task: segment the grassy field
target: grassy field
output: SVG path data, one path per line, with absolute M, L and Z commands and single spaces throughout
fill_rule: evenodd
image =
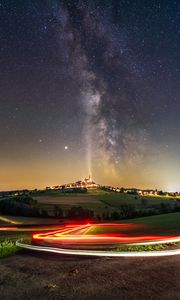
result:
M 77 202 L 76 198 L 83 199 L 91 197 L 92 197 L 94 201 L 99 195 L 107 195 L 114 194 L 114 193 L 106 191 L 99 189 L 95 188 L 97 189 L 90 189 L 85 193 L 74 193 L 64 192 L 56 190 L 46 191 L 42 193 L 33 194 L 33 198 L 36 199 L 37 197 L 40 201 L 40 198 L 48 197 L 54 199 L 57 197 L 62 199 L 63 202 L 63 198 L 73 198 L 75 202 L 76 200 Z
M 154 204 L 158 204 L 162 202 L 168 203 L 172 203 L 172 201 L 174 202 L 173 198 L 167 197 L 161 197 L 155 196 L 157 197 L 151 196 L 144 196 L 134 195 L 122 193 L 110 193 L 100 195 L 102 194 L 97 195 L 97 199 L 100 200 L 106 204 L 110 206 L 118 207 L 119 205 L 124 204 L 137 204 L 137 205 L 141 204 L 142 199 L 146 199 L 147 205 L 148 206 L 150 206 Z
M 46 191 L 43 193 L 41 193 L 33 195 L 33 198 L 39 200 L 39 201 L 43 201 L 43 197 L 47 202 L 48 198 L 52 200 L 55 204 L 57 200 L 58 201 L 63 202 L 66 200 L 65 199 L 71 198 L 71 200 L 76 202 L 81 201 L 84 199 L 88 198 L 92 198 L 93 202 L 96 198 L 96 200 L 102 200 L 104 201 L 109 200 L 116 201 L 114 200 L 121 201 L 125 201 L 127 204 L 127 200 L 130 204 L 133 200 L 141 201 L 142 198 L 153 203 L 165 202 L 169 202 L 173 201 L 174 197 L 160 196 L 142 196 L 123 193 L 119 193 L 101 190 L 102 189 L 90 189 L 85 193 L 64 193 L 60 191 Z M 56 199 L 54 198 L 58 198 L 58 200 Z
M 143 198 L 146 202 L 146 208 L 150 208 L 154 205 L 157 205 L 163 202 L 165 203 L 174 204 L 175 199 L 171 197 L 161 196 L 143 196 L 120 193 L 110 192 L 99 189 L 92 189 L 85 193 L 64 193 L 55 190 L 43 192 L 32 197 L 37 200 L 41 207 L 51 213 L 54 211 L 53 205 L 60 205 L 62 208 L 67 209 L 73 206 L 82 206 L 82 207 L 94 210 L 97 213 L 108 212 L 110 213 L 116 210 L 123 204 L 134 204 L 137 208 L 141 206 Z
M 83 208 L 89 209 L 94 211 L 94 215 L 97 216 L 98 215 L 102 217 L 103 213 L 106 216 L 114 212 L 122 213 L 122 208 L 120 207 L 124 204 L 132 204 L 138 215 L 138 212 L 142 216 L 145 211 L 146 215 L 152 214 L 152 209 L 156 214 L 161 212 L 159 212 L 161 206 L 159 204 L 164 203 L 169 204 L 172 209 L 176 203 L 174 198 L 163 196 L 142 196 L 123 193 L 117 193 L 103 190 L 99 189 L 90 189 L 85 193 L 64 193 L 60 191 L 56 190 L 46 191 L 42 192 L 38 192 L 32 195 L 34 199 L 36 199 L 41 210 L 48 214 L 51 219 L 47 218 L 32 218 L 8 216 L 0 216 L 0 224 L 5 224 L 3 217 L 9 218 L 10 222 L 6 222 L 9 223 L 18 222 L 24 224 L 38 224 L 42 223 L 45 224 L 57 222 L 57 220 L 53 219 L 56 213 L 58 204 L 62 208 L 65 215 L 70 208 L 74 206 L 80 206 Z
M 108 227 L 95 225 L 93 226 L 84 233 L 87 234 L 92 234 L 113 233 L 144 234 L 158 232 L 156 233 L 171 234 L 180 234 L 180 214 L 179 212 L 177 213 L 172 213 L 159 215 L 133 219 L 129 220 L 120 221 L 116 224 L 127 224 L 127 227 L 125 226 L 118 226 L 120 227 L 112 226 Z
M 175 213 L 162 214 L 160 215 L 152 216 L 140 218 L 128 220 L 128 223 L 129 222 L 135 224 L 144 224 L 152 226 L 158 228 L 162 228 L 166 230 L 175 230 L 180 232 L 180 212 L 177 212 Z M 126 223 L 127 221 L 127 220 L 125 221 Z
M 127 226 L 117 226 L 120 224 L 115 223 L 115 227 L 114 225 L 103 226 L 101 225 L 93 225 L 84 233 L 85 235 L 98 234 L 126 234 L 135 232 L 135 233 L 139 232 L 139 230 L 140 228 L 144 230 L 144 226 L 137 226 L 139 225 L 130 226 L 128 223 Z
M 35 197 L 34 199 L 38 201 L 38 205 L 39 203 L 43 209 L 48 211 L 48 212 L 53 214 L 54 209 L 54 205 L 59 205 L 64 209 L 68 209 L 73 206 L 80 206 L 90 208 L 95 210 L 99 207 L 102 209 L 104 206 L 100 201 L 90 195 L 88 197 L 87 194 L 84 198 L 82 195 L 76 195 L 76 197 L 72 196 L 73 195 L 63 196 L 58 196 L 56 195 L 55 197 L 51 196 L 47 196 Z
M 79 204 L 83 203 L 88 200 L 90 202 L 95 203 L 99 203 L 99 201 L 97 199 L 90 196 L 88 197 L 86 196 L 85 198 L 81 196 L 79 196 L 73 197 L 69 195 L 68 197 L 66 196 L 57 196 L 55 197 L 51 196 L 47 196 L 35 197 L 34 199 L 38 201 L 38 203 L 42 204 L 55 204 L 70 205 L 70 206 Z

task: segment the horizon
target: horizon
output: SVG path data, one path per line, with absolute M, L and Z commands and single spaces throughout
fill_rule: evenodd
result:
M 83 180 L 88 177 L 84 177 L 84 178 L 74 180 L 69 180 L 66 182 L 61 183 L 57 183 L 50 185 L 46 185 L 38 187 L 39 186 L 34 186 L 18 188 L 4 190 L 0 190 L 0 192 L 8 192 L 19 191 L 28 190 L 32 191 L 37 189 L 38 190 L 44 190 L 48 187 L 63 186 L 63 185 L 75 183 L 82 180 L 83 182 Z M 94 180 L 93 176 L 92 178 L 91 176 L 91 180 L 97 184 L 101 187 L 106 186 L 110 186 L 116 188 L 132 189 L 143 190 L 154 190 L 166 192 L 171 193 L 180 192 L 180 189 L 170 190 L 165 190 L 160 188 L 154 187 L 155 188 L 150 187 L 146 187 L 130 186 L 114 185 L 114 186 L 110 184 L 99 183 L 98 181 Z

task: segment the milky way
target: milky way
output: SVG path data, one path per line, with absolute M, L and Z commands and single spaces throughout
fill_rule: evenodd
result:
M 143 111 L 143 97 L 138 90 L 138 83 L 136 83 L 136 75 L 131 72 L 131 67 L 126 58 L 127 45 L 125 41 L 124 32 L 101 16 L 99 11 L 92 5 L 83 5 L 83 1 L 73 6 L 73 11 L 68 6 L 57 5 L 55 13 L 55 17 L 57 24 L 57 38 L 61 49 L 65 49 L 66 55 L 63 51 L 62 57 L 67 57 L 65 64 L 76 83 L 79 88 L 77 92 L 80 94 L 79 108 L 84 116 L 84 127 L 82 133 L 85 137 L 85 148 L 89 173 L 92 172 L 92 161 L 97 160 L 103 166 L 104 164 L 115 172 L 118 164 L 120 165 L 125 162 L 130 164 L 139 163 L 143 156 L 145 150 L 146 132 L 146 124 L 141 116 Z

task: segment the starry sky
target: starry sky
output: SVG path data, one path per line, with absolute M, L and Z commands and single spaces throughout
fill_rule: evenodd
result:
M 180 87 L 180 2 L 173 0 L 153 0 L 149 1 L 131 0 L 61 0 L 0 0 L 0 190 L 30 188 L 40 188 L 75 181 L 91 174 L 95 182 L 116 186 L 163 189 L 170 191 L 180 190 L 180 101 L 179 97 Z

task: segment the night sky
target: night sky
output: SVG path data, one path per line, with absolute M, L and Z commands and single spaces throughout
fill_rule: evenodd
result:
M 0 0 L 0 190 L 30 188 L 40 188 L 75 181 L 91 174 L 97 183 L 128 187 L 153 188 L 168 190 L 180 190 L 180 68 L 180 2 L 172 0 L 167 1 L 117 0 L 62 1 L 54 0 Z

